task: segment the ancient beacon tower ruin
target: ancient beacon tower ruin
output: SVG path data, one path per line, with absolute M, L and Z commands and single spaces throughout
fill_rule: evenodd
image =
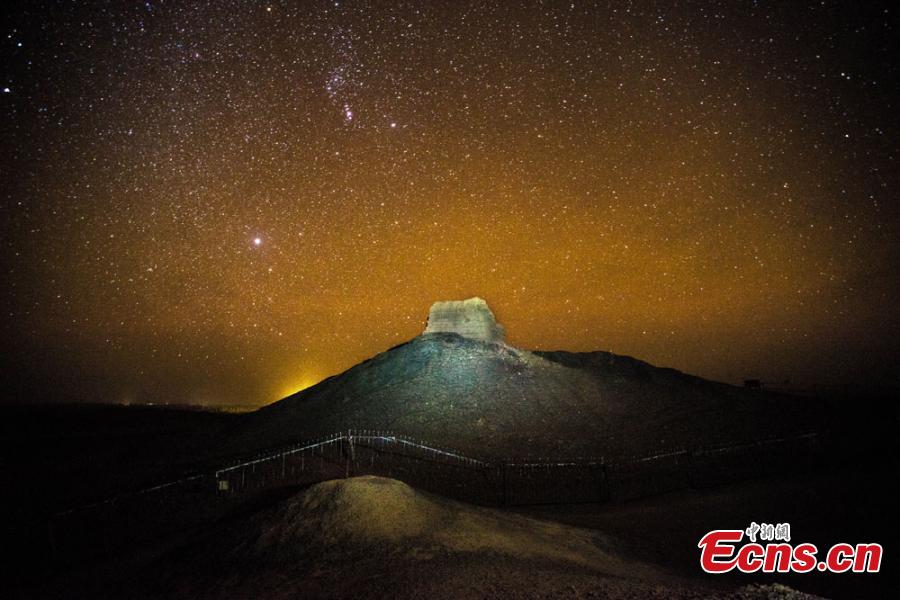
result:
M 464 337 L 489 342 L 503 342 L 504 329 L 496 320 L 486 301 L 478 297 L 474 297 L 460 301 L 445 301 L 435 302 L 431 307 L 428 318 L 425 333 L 452 332 Z

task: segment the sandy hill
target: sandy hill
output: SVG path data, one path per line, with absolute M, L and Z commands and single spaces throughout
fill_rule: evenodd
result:
M 824 418 L 815 401 L 774 394 L 717 383 L 611 353 L 530 352 L 499 342 L 472 339 L 451 332 L 426 333 L 303 391 L 243 417 L 230 438 L 232 451 L 271 446 L 351 428 L 389 430 L 465 451 L 475 457 L 566 456 L 633 456 L 665 449 L 739 443 L 807 431 L 820 426 Z
M 373 476 L 320 483 L 269 509 L 235 521 L 152 565 L 147 580 L 158 596 L 177 598 L 337 598 L 365 596 L 383 598 L 513 598 L 570 597 L 624 598 L 695 598 L 704 597 L 763 598 L 770 591 L 741 590 L 733 596 L 678 578 L 658 568 L 623 556 L 611 541 L 599 532 L 463 504 L 414 490 L 402 482 Z M 805 598 L 792 592 L 778 598 Z

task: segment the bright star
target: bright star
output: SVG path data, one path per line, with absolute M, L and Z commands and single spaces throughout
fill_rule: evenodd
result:
M 261 246 L 262 242 L 262 239 L 259 237 L 257 237 L 253 239 L 253 244 L 258 247 Z

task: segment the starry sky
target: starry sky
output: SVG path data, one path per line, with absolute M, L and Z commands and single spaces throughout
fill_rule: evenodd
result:
M 730 383 L 749 377 L 807 383 L 895 382 L 899 345 L 897 65 L 889 45 L 899 32 L 891 3 L 422 1 L 147 2 L 21 2 L 2 8 L 1 146 L 3 401 L 48 400 L 263 405 L 421 333 L 431 302 L 477 295 L 486 298 L 514 344 L 525 348 L 614 351 Z

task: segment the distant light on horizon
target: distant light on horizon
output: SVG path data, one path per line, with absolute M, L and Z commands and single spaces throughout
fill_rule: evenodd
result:
M 322 381 L 322 378 L 312 373 L 308 373 L 298 377 L 296 380 L 291 380 L 285 385 L 279 388 L 275 398 L 271 399 L 270 403 L 280 400 L 314 386 Z

